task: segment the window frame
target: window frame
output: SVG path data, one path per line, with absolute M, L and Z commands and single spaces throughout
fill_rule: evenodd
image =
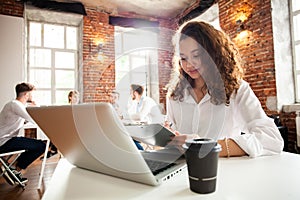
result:
M 139 49 L 129 48 L 125 49 L 125 43 L 124 41 L 128 39 L 128 36 L 133 37 L 139 37 L 144 34 L 148 34 L 152 35 L 155 41 L 157 41 L 157 34 L 145 32 L 144 30 L 132 28 L 127 28 L 115 26 L 115 46 L 117 50 L 115 52 L 115 64 L 116 62 L 115 71 L 116 76 L 115 83 L 116 89 L 120 94 L 120 104 L 123 108 L 127 106 L 130 93 L 130 84 L 139 84 L 143 86 L 145 90 L 143 95 L 149 96 L 159 103 L 158 70 L 158 47 L 154 47 L 156 48 L 146 46 L 145 49 Z M 120 69 L 117 60 L 124 56 L 128 56 L 128 69 Z M 133 65 L 135 59 L 145 59 L 145 65 L 143 69 L 134 68 L 134 63 Z M 128 81 L 124 86 L 123 82 L 119 83 L 122 79 L 117 78 L 119 73 L 124 74 L 128 74 Z M 135 75 L 141 77 L 144 81 L 134 79 Z M 139 51 L 143 51 L 140 55 Z M 116 47 L 118 44 L 118 48 Z
M 40 68 L 41 69 L 49 69 L 51 74 L 51 84 L 50 88 L 45 88 L 36 86 L 38 91 L 49 91 L 51 94 L 51 100 L 49 101 L 51 105 L 58 104 L 57 100 L 56 93 L 60 91 L 65 91 L 76 90 L 81 93 L 83 86 L 79 85 L 82 81 L 82 77 L 80 75 L 82 67 L 82 56 L 80 52 L 82 52 L 82 40 L 83 20 L 83 16 L 75 14 L 69 14 L 52 11 L 47 11 L 30 7 L 31 6 L 25 5 L 25 32 L 26 38 L 25 47 L 25 58 L 26 62 L 25 67 L 25 77 L 28 82 L 30 79 L 30 69 L 40 69 L 37 67 L 31 67 L 29 61 L 30 52 L 30 48 L 51 49 L 51 68 Z M 42 24 L 42 39 L 44 35 L 44 25 L 46 24 L 64 26 L 64 48 L 51 48 L 45 47 L 42 43 L 40 48 L 34 45 L 30 46 L 29 39 L 30 41 L 30 22 L 33 22 Z M 56 88 L 55 78 L 55 70 L 74 71 L 74 87 Z M 57 52 L 69 52 L 74 54 L 74 68 L 61 68 L 63 67 L 56 68 L 54 54 Z M 73 27 L 77 29 L 77 49 L 67 49 L 67 27 Z M 46 103 L 40 102 L 37 103 L 44 105 Z M 67 94 L 66 96 L 66 104 L 67 102 Z M 82 100 L 82 95 L 80 96 L 81 100 Z
M 289 1 L 289 7 L 290 19 L 290 23 L 291 31 L 290 29 L 291 35 L 292 54 L 292 62 L 294 78 L 295 88 L 295 102 L 298 103 L 300 102 L 300 91 L 299 93 L 300 87 L 300 80 L 297 79 L 297 77 L 300 77 L 300 68 L 298 69 L 297 70 L 296 61 L 296 45 L 300 45 L 300 39 L 296 41 L 296 39 L 294 33 L 295 29 L 294 24 L 294 16 L 295 18 L 298 14 L 300 18 L 300 8 L 297 10 L 293 11 L 293 1 Z

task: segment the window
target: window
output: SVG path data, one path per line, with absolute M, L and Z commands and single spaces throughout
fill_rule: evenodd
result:
M 26 75 L 27 81 L 35 85 L 37 90 L 34 93 L 36 102 L 41 105 L 50 105 L 67 104 L 68 100 L 67 96 L 69 91 L 74 89 L 80 91 L 81 87 L 78 83 L 82 81 L 80 77 L 79 64 L 82 59 L 81 51 L 82 37 L 82 30 L 83 16 L 76 14 L 52 11 L 40 9 L 31 6 L 25 5 L 26 27 L 26 65 Z
M 69 91 L 76 88 L 77 73 L 78 65 L 77 67 L 78 43 L 77 45 L 78 37 L 78 28 L 73 26 L 61 25 L 44 23 L 32 21 L 29 21 L 28 26 L 28 33 L 29 37 L 28 46 L 28 81 L 36 86 L 37 90 L 35 94 L 39 104 L 45 105 L 58 104 L 64 104 L 68 103 L 67 98 Z
M 153 94 L 159 94 L 158 73 L 158 68 L 157 64 L 158 60 L 157 45 L 157 34 L 154 32 L 137 29 L 129 28 L 115 27 L 115 74 L 116 76 L 115 81 L 116 89 L 120 94 L 120 107 L 126 108 L 130 95 L 130 84 L 139 84 L 143 86 L 145 90 L 143 95 L 150 96 L 157 101 L 158 104 L 159 100 L 159 96 Z
M 300 52 L 300 34 L 299 36 L 300 30 L 300 1 L 298 0 L 292 0 L 290 3 L 291 23 L 292 42 L 293 58 L 293 63 L 295 80 L 295 84 L 296 88 L 295 87 L 296 98 L 296 102 L 300 102 L 300 56 L 299 58 Z

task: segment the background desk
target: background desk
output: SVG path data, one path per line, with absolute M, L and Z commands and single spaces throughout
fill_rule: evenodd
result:
M 261 157 L 253 159 L 247 157 L 235 158 L 221 158 L 219 161 L 217 184 L 217 189 L 214 193 L 203 195 L 192 192 L 189 188 L 188 175 L 187 170 L 184 170 L 182 174 L 178 175 L 171 181 L 166 182 L 159 186 L 154 187 L 125 180 L 81 169 L 73 166 L 65 159 L 60 160 L 49 185 L 42 199 L 47 200 L 102 199 L 205 199 L 248 200 L 260 199 L 265 200 L 281 200 L 285 199 L 290 200 L 300 200 L 300 155 L 288 153 L 283 153 L 280 155 Z

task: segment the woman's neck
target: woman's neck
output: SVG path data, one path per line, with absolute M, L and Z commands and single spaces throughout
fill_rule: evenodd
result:
M 195 87 L 190 91 L 192 92 L 190 92 L 196 103 L 199 103 L 203 98 L 206 94 L 207 92 L 207 88 L 203 79 L 201 78 L 197 79 L 195 79 Z
M 204 89 L 202 88 L 207 86 L 205 86 L 205 82 L 201 76 L 200 78 L 196 79 L 195 78 L 195 82 L 194 89 Z

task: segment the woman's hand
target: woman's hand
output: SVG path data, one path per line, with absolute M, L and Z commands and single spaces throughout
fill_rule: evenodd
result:
M 171 141 L 170 140 L 169 145 L 177 146 L 181 147 L 185 142 L 187 138 L 187 135 L 185 134 L 181 134 L 177 131 L 174 132 L 175 135 Z
M 175 131 L 171 128 L 172 126 L 172 122 L 166 121 L 165 121 L 163 125 L 163 126 L 167 128 L 173 132 Z

